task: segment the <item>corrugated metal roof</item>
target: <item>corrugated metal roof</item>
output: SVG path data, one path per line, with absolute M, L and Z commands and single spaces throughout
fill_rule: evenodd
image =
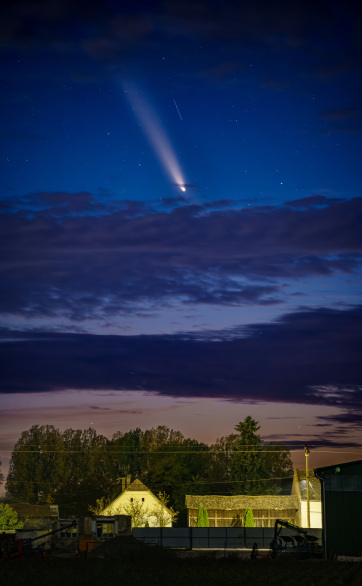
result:
M 253 510 L 264 509 L 275 509 L 279 510 L 290 509 L 298 509 L 298 500 L 296 496 L 292 495 L 266 495 L 261 496 L 241 495 L 230 496 L 210 495 L 186 495 L 186 508 L 193 509 L 197 509 L 200 505 L 208 509 L 229 510 L 252 508 Z

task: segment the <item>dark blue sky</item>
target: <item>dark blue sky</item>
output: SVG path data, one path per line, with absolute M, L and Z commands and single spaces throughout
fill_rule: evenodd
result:
M 5 367 L 1 384 L 8 428 L 2 440 L 10 445 L 19 430 L 36 423 L 68 425 L 77 409 L 77 424 L 87 426 L 95 420 L 99 431 L 109 434 L 132 427 L 168 424 L 210 441 L 231 432 L 236 423 L 250 413 L 260 419 L 268 437 L 323 446 L 360 446 L 362 370 L 361 365 L 361 221 L 362 41 L 354 2 L 257 2 L 133 2 L 121 9 L 119 2 L 15 1 L 7 5 L 0 27 L 1 57 L 0 201 L 1 279 L 0 321 Z M 282 425 L 287 414 L 301 419 L 302 437 Z M 147 406 L 148 420 L 141 406 L 152 398 L 162 397 L 174 419 L 159 407 Z M 61 418 L 52 411 L 60 397 L 72 392 L 72 401 L 63 400 Z M 278 406 L 281 418 L 273 428 L 270 405 Z M 98 403 L 90 405 L 84 399 L 88 392 L 96 392 Z M 192 403 L 186 414 L 177 403 L 187 397 Z M 218 403 L 230 407 L 221 422 L 218 416 Z M 127 393 L 131 393 L 133 408 L 121 409 Z M 19 393 L 29 416 L 17 411 Z M 103 419 L 91 418 L 89 408 L 101 412 Z M 316 407 L 312 415 L 299 411 L 307 405 Z M 43 411 L 39 412 L 38 392 L 43 393 Z M 208 424 L 214 412 L 214 438 Z

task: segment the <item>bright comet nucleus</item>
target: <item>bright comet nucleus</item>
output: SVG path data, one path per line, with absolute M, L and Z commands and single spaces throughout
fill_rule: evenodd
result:
M 154 149 L 160 160 L 173 182 L 178 185 L 183 192 L 186 191 L 184 178 L 180 167 L 165 131 L 162 127 L 160 122 L 148 103 L 141 98 L 138 91 L 133 86 L 128 83 L 123 83 L 123 87 L 132 107 L 134 112 L 138 119 L 151 145 Z

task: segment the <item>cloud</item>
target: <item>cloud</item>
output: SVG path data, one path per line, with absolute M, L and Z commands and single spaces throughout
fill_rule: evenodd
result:
M 292 202 L 292 206 L 213 209 L 203 205 L 184 205 L 165 212 L 138 202 L 122 202 L 84 192 L 75 194 L 41 193 L 4 203 L 0 220 L 0 246 L 6 253 L 0 262 L 0 279 L 2 286 L 0 312 L 30 316 L 62 316 L 76 321 L 144 310 L 146 303 L 156 307 L 177 301 L 184 304 L 209 304 L 222 306 L 279 304 L 287 298 L 288 290 L 284 285 L 308 277 L 358 273 L 361 261 L 362 237 L 360 222 L 362 199 L 339 201 L 315 198 Z
M 344 454 L 347 447 L 354 448 L 361 448 L 361 443 L 349 440 L 344 438 L 342 444 L 340 440 L 332 440 L 326 435 L 322 435 L 317 439 L 312 439 L 308 438 L 307 444 L 309 449 L 328 448 L 335 448 L 337 456 L 337 450 Z M 296 440 L 297 434 L 289 435 L 290 439 L 288 443 L 288 436 L 280 434 L 273 434 L 275 435 L 270 435 L 265 438 L 269 441 L 273 441 L 277 442 L 280 441 L 284 444 L 289 445 L 295 450 L 299 448 L 302 449 L 306 444 L 305 435 L 301 436 L 301 440 Z M 317 452 L 313 452 L 315 457 Z
M 1 393 L 54 391 L 69 388 L 79 390 L 137 390 L 181 398 L 200 397 L 212 397 L 232 401 L 260 401 L 313 404 L 337 407 L 341 413 L 332 417 L 334 423 L 362 422 L 362 341 L 360 328 L 362 307 L 341 311 L 322 308 L 318 310 L 299 312 L 287 315 L 271 324 L 261 324 L 218 332 L 216 339 L 214 333 L 147 336 L 99 336 L 72 334 L 54 334 L 3 332 Z M 322 422 L 329 423 L 332 419 L 327 415 Z
M 343 76 L 358 66 L 361 44 L 357 9 L 338 9 L 319 0 L 308 0 L 292 2 L 280 0 L 272 5 L 266 0 L 259 0 L 255 3 L 238 3 L 227 1 L 222 4 L 203 0 L 197 2 L 177 0 L 154 4 L 151 9 L 145 3 L 141 11 L 138 5 L 130 4 L 127 9 L 97 0 L 87 3 L 83 0 L 59 0 L 51 5 L 45 0 L 30 4 L 24 0 L 15 0 L 6 4 L 0 24 L 0 41 L 3 46 L 13 48 L 26 47 L 28 51 L 41 49 L 61 55 L 71 54 L 76 70 L 81 56 L 91 63 L 100 63 L 124 73 L 128 68 L 137 76 L 138 68 L 148 56 L 157 54 L 161 46 L 166 48 L 173 64 L 173 78 L 183 79 L 182 69 L 177 66 L 181 59 L 187 60 L 197 75 L 209 77 L 210 81 L 230 81 L 245 65 L 245 47 L 251 48 L 256 56 L 261 48 L 264 52 L 264 58 L 279 58 L 282 50 L 285 63 L 289 63 L 289 73 L 280 79 L 275 67 L 275 79 L 268 79 L 269 83 L 279 87 L 292 77 L 302 79 L 310 72 L 327 81 L 332 77 Z M 195 51 L 201 42 L 207 55 L 213 51 L 213 68 L 206 67 L 203 60 L 195 60 Z
M 285 202 L 284 206 L 285 205 L 289 207 L 304 207 L 304 208 L 320 206 L 327 206 L 336 202 L 341 201 L 340 199 L 336 198 L 327 197 L 323 195 L 315 194 L 314 195 L 299 199 Z
M 362 128 L 362 108 L 348 107 L 346 108 L 339 108 L 325 111 L 320 115 L 319 120 L 329 123 L 330 130 L 344 132 L 360 132 Z

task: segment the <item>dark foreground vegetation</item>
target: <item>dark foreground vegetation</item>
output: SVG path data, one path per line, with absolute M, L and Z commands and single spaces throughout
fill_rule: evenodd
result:
M 41 586 L 46 585 L 61 586 L 65 584 L 95 586 L 106 584 L 129 586 L 159 585 L 176 586 L 199 586 L 204 583 L 209 586 L 242 585 L 260 585 L 315 586 L 362 585 L 362 564 L 358 562 L 328 562 L 315 560 L 259 559 L 255 560 L 241 559 L 235 556 L 219 557 L 207 555 L 194 558 L 178 557 L 172 552 L 153 549 L 149 549 L 119 556 L 101 559 L 97 558 L 88 559 L 58 558 L 43 560 L 35 557 L 0 562 L 0 583 L 15 586 Z

